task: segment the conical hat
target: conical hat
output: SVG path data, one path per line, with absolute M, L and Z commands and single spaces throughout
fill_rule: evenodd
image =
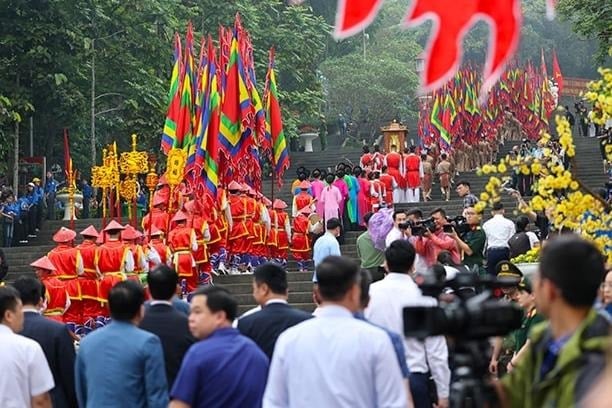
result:
M 236 181 L 232 181 L 228 186 L 228 190 L 233 191 L 240 191 L 242 188 L 242 186 L 238 183 Z
M 88 227 L 79 233 L 81 235 L 85 237 L 92 237 L 97 238 L 99 235 L 98 231 L 97 231 L 93 225 L 89 225 Z
M 111 220 L 111 221 L 104 229 L 105 232 L 116 231 L 120 231 L 124 229 L 125 227 L 114 220 Z
M 152 237 L 156 236 L 160 236 L 163 235 L 163 231 L 158 228 L 154 226 L 152 226 L 151 229 L 151 231 L 149 235 Z
M 124 240 L 134 240 L 138 238 L 139 238 L 138 231 L 131 226 L 132 225 L 127 225 L 123 231 L 121 233 L 121 239 Z
M 279 199 L 275 199 L 273 203 L 273 208 L 276 209 L 282 210 L 287 208 L 287 204 L 283 201 Z
M 244 183 L 242 183 L 241 187 L 241 191 L 244 192 L 248 193 L 251 188 L 248 184 Z
M 298 212 L 307 216 L 311 214 L 313 212 L 311 207 L 309 206 L 305 206 Z
M 161 205 L 165 205 L 166 203 L 165 197 L 164 196 L 160 194 L 156 194 L 154 197 L 153 202 L 153 206 L 155 207 Z
M 57 243 L 63 243 L 73 241 L 76 236 L 76 232 L 70 229 L 65 227 L 61 227 L 53 236 L 53 241 Z
M 272 201 L 268 198 L 264 196 L 263 195 L 262 200 L 263 202 L 266 207 L 271 207 L 272 205 Z
M 55 271 L 56 269 L 52 262 L 50 260 L 47 256 L 43 256 L 30 264 L 30 266 L 31 266 L 37 269 L 41 269 L 49 271 Z
M 311 183 L 305 180 L 299 184 L 299 188 L 302 189 L 306 190 L 310 188 L 311 187 Z
M 186 221 L 188 218 L 186 214 L 182 211 L 179 210 L 174 216 L 171 221 L 174 222 Z

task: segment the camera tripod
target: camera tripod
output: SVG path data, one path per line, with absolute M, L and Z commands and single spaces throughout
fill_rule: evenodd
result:
M 450 391 L 450 399 L 449 403 L 451 408 L 473 408 L 492 407 L 499 406 L 499 402 L 495 391 L 491 384 L 487 383 L 490 347 L 488 340 L 458 340 L 454 349 L 452 381 Z

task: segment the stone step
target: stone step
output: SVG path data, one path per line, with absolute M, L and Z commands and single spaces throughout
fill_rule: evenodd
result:
M 295 303 L 312 303 L 313 301 L 312 287 L 311 290 L 306 292 L 290 292 L 288 302 L 292 304 Z M 242 293 L 232 293 L 240 305 L 252 304 L 255 302 L 250 292 L 248 294 Z
M 240 294 L 252 293 L 252 283 L 231 283 L 229 284 L 223 284 L 222 286 L 233 293 Z M 310 281 L 298 281 L 289 283 L 289 293 L 295 292 L 295 293 L 312 291 L 313 283 Z M 216 285 L 217 283 L 217 278 L 212 279 Z
M 316 306 L 314 303 L 310 302 L 308 303 L 291 303 L 291 306 L 304 311 L 311 313 L 315 310 Z M 247 311 L 257 306 L 253 303 L 249 304 L 247 304 L 239 305 L 238 309 L 239 313 L 239 315 L 241 315 Z
M 243 284 L 252 282 L 252 274 L 242 274 L 240 275 L 225 275 L 214 277 L 214 281 L 216 285 L 233 284 Z M 289 271 L 287 274 L 287 279 L 290 286 L 292 282 L 308 282 L 312 280 L 312 272 L 299 272 Z

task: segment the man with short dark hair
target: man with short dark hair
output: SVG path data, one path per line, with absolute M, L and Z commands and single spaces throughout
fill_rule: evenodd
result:
M 237 329 L 232 328 L 232 323 L 237 315 L 238 305 L 233 296 L 224 288 L 217 286 L 206 286 L 196 290 L 191 300 L 191 312 L 189 318 L 190 331 L 199 341 L 190 348 L 185 357 L 171 392 L 171 408 L 202 407 L 216 406 L 221 407 L 259 407 L 261 403 L 268 373 L 268 359 L 252 340 L 240 334 Z
M 396 240 L 385 251 L 386 268 L 388 273 L 384 279 L 370 286 L 370 302 L 364 316 L 370 321 L 397 333 L 403 333 L 403 308 L 409 306 L 419 306 L 432 307 L 437 305 L 437 301 L 431 297 L 423 296 L 411 275 L 414 271 L 415 251 L 414 247 L 406 240 Z M 424 343 L 413 338 L 404 338 L 406 361 L 410 370 L 409 383 L 415 407 L 419 408 L 423 407 L 431 408 L 434 401 L 430 400 L 428 388 L 429 371 L 435 382 L 438 398 L 437 407 L 448 407 L 448 402 L 450 379 L 450 370 L 448 364 L 448 349 L 443 336 L 426 337 Z
M 605 270 L 605 259 L 594 245 L 575 235 L 567 235 L 554 238 L 541 250 L 539 271 L 535 276 L 533 287 L 537 312 L 548 318 L 548 322 L 534 326 L 529 337 L 529 344 L 511 373 L 501 380 L 501 400 L 511 406 L 533 407 L 556 406 L 582 406 L 583 400 L 606 367 L 606 352 L 610 343 L 610 324 L 605 317 L 597 313 L 593 307 Z
M 392 215 L 393 219 L 393 228 L 390 230 L 385 239 L 385 245 L 387 248 L 390 244 L 396 240 L 401 239 L 406 239 L 405 233 L 405 229 L 401 229 L 399 226 L 407 222 L 407 216 L 405 210 L 395 210 Z
M 288 294 L 287 272 L 279 265 L 272 263 L 266 263 L 256 268 L 253 275 L 253 297 L 262 309 L 257 312 L 238 319 L 238 330 L 244 335 L 252 339 L 271 360 L 276 342 L 281 333 L 287 329 L 312 317 L 309 313 L 290 307 L 287 302 Z
M 359 266 L 351 260 L 335 256 L 325 258 L 317 267 L 318 285 L 318 295 L 322 302 L 316 317 L 286 330 L 278 339 L 272 360 L 263 406 L 271 408 L 282 407 L 406 407 L 407 399 L 400 369 L 389 337 L 383 330 L 354 318 L 352 314 L 360 310 Z
M 471 187 L 469 182 L 465 181 L 461 181 L 457 184 L 456 191 L 460 197 L 463 198 L 463 208 L 472 207 L 477 204 L 479 200 L 471 191 Z
M 49 393 L 54 387 L 53 377 L 40 345 L 35 341 L 24 336 L 16 334 L 22 330 L 24 317 L 22 304 L 18 291 L 10 286 L 0 287 L 0 373 L 0 407 L 25 407 L 48 408 L 52 407 L 52 402 Z
M 430 214 L 433 220 L 435 228 L 433 232 L 429 230 L 425 230 L 424 234 L 417 237 L 411 240 L 417 253 L 424 258 L 426 263 L 430 267 L 437 262 L 437 257 L 440 252 L 445 251 L 449 251 L 455 263 L 461 263 L 460 254 L 456 242 L 448 233 L 444 232 L 444 226 L 448 224 L 445 210 L 441 208 L 436 208 Z
M 367 230 L 357 237 L 356 243 L 357 255 L 361 262 L 361 268 L 369 271 L 375 282 L 383 278 L 383 274 L 380 270 L 384 262 L 384 252 L 376 248 L 368 230 Z M 364 221 L 367 229 L 370 218 L 374 214 L 370 212 L 364 215 Z
M 172 300 L 176 292 L 178 281 L 178 275 L 175 270 L 166 265 L 160 265 L 148 272 L 147 281 L 152 300 L 146 311 L 143 319 L 140 323 L 140 328 L 155 334 L 160 338 L 163 351 L 168 385 L 168 389 L 171 389 L 182 362 L 184 356 L 189 348 L 195 341 L 189 330 L 187 316 L 176 309 L 173 305 Z
M 137 327 L 143 318 L 145 293 L 140 284 L 134 281 L 122 281 L 114 286 L 109 292 L 108 301 L 112 320 L 110 324 L 89 334 L 81 342 L 76 361 L 76 388 L 79 405 L 85 407 L 122 406 L 137 407 L 167 407 L 168 403 L 167 384 L 161 343 L 158 337 Z
M 327 220 L 326 225 L 327 232 L 317 239 L 313 247 L 313 255 L 314 267 L 316 268 L 318 264 L 322 262 L 322 260 L 328 256 L 341 256 L 339 241 L 337 239 L 341 232 L 341 221 L 337 218 L 332 218 Z M 316 271 L 313 277 L 313 281 L 316 282 Z
M 76 407 L 77 403 L 75 391 L 74 374 L 75 350 L 72 339 L 65 325 L 42 316 L 41 310 L 44 306 L 44 286 L 39 280 L 33 277 L 22 276 L 15 281 L 14 286 L 19 293 L 23 305 L 24 317 L 23 329 L 20 334 L 36 341 L 42 348 L 52 373 L 55 385 L 50 394 L 54 407 Z
M 508 240 L 516 233 L 515 225 L 512 221 L 504 217 L 504 206 L 500 201 L 493 204 L 492 212 L 493 217 L 484 223 L 482 227 L 486 235 L 487 241 L 486 260 L 487 258 L 487 273 L 491 276 L 495 276 L 495 269 L 498 263 L 504 260 L 509 260 L 510 251 Z

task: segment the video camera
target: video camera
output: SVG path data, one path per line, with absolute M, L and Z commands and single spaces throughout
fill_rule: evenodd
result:
M 438 297 L 447 286 L 453 289 L 457 299 L 443 307 L 407 307 L 403 308 L 404 336 L 423 340 L 428 336 L 443 335 L 449 336 L 449 345 L 453 371 L 450 393 L 450 407 L 470 407 L 499 406 L 496 394 L 489 381 L 488 367 L 490 358 L 491 348 L 488 337 L 503 336 L 520 327 L 523 316 L 522 310 L 512 303 L 493 299 L 493 289 L 516 286 L 516 280 L 508 280 L 489 277 L 480 277 L 474 273 L 458 273 L 454 279 L 448 282 L 438 282 L 432 277 L 426 277 L 425 283 L 420 286 L 424 296 Z
M 414 235 L 424 235 L 425 232 L 428 231 L 432 233 L 436 230 L 436 226 L 432 216 L 429 218 L 420 220 L 415 222 L 410 220 L 405 222 L 398 225 L 398 228 L 401 230 L 411 229 L 411 233 Z
M 404 332 L 407 337 L 423 338 L 436 335 L 445 335 L 462 339 L 480 339 L 504 335 L 520 327 L 523 315 L 522 310 L 513 304 L 494 299 L 492 295 L 492 290 L 498 288 L 508 288 L 516 286 L 516 280 L 506 280 L 489 277 L 481 277 L 473 273 L 458 273 L 454 279 L 448 282 L 435 282 L 428 278 L 420 287 L 424 295 L 436 297 L 442 293 L 445 288 L 452 288 L 457 297 L 454 302 L 442 307 L 407 307 L 403 309 L 404 323 Z
M 443 230 L 444 232 L 449 233 L 456 231 L 458 235 L 462 235 L 470 231 L 471 227 L 467 222 L 466 218 L 460 215 L 453 218 L 446 217 L 448 224 L 444 225 Z

